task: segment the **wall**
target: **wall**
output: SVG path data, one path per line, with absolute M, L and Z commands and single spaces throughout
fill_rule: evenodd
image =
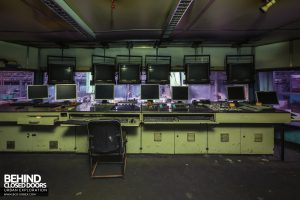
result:
M 300 52 L 300 40 L 296 40 L 292 42 L 292 47 L 291 51 L 289 42 L 283 42 L 272 44 L 259 46 L 255 48 L 256 64 L 256 69 L 272 68 L 285 67 L 289 67 L 290 63 L 290 59 L 292 59 L 292 66 L 300 66 L 300 57 L 298 56 Z M 27 47 L 25 46 L 0 41 L 0 58 L 11 60 L 16 60 L 22 67 L 32 69 L 38 69 L 38 48 L 29 47 L 29 52 L 28 63 L 27 60 Z M 73 48 L 71 49 L 64 49 L 64 56 L 76 56 L 78 69 L 88 70 L 91 65 L 91 55 L 103 55 L 103 49 L 98 48 L 94 49 Z M 202 53 L 211 55 L 212 68 L 217 69 L 224 69 L 224 60 L 226 55 L 237 55 L 237 48 L 221 47 L 204 47 Z M 159 51 L 159 55 L 172 55 L 172 65 L 182 65 L 183 55 L 194 55 L 194 48 L 161 48 Z M 46 69 L 47 63 L 47 55 L 61 55 L 61 49 L 41 49 L 41 67 Z M 127 55 L 129 51 L 125 48 L 111 48 L 106 50 L 106 56 Z M 155 49 L 150 48 L 142 49 L 135 48 L 131 50 L 131 55 L 155 55 Z M 251 48 L 241 48 L 241 54 L 251 54 Z M 201 52 L 201 48 L 198 49 L 199 55 Z
M 28 60 L 27 57 L 27 48 L 26 46 L 9 43 L 1 41 L 0 42 L 0 58 L 3 59 L 16 61 L 19 64 L 24 68 L 31 69 L 37 69 L 38 67 L 38 50 L 37 48 L 29 47 Z
M 300 66 L 300 57 L 298 56 L 300 52 L 300 40 L 293 40 L 295 41 L 287 42 L 283 42 L 266 45 L 256 47 L 255 49 L 256 63 L 256 68 L 258 69 L 286 67 L 291 67 Z

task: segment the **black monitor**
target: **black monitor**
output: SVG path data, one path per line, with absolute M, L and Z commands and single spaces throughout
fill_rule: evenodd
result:
M 277 94 L 275 91 L 258 91 L 257 90 L 256 95 L 257 102 L 259 102 L 263 104 L 270 105 L 274 105 L 279 104 Z
M 27 99 L 33 99 L 31 100 L 38 99 L 47 99 L 48 97 L 48 86 L 46 85 L 28 85 L 27 88 Z
M 227 82 L 230 83 L 249 83 L 254 82 L 254 72 L 255 74 L 254 65 L 251 63 L 235 63 L 231 64 L 227 64 Z
M 227 89 L 227 100 L 230 101 L 244 101 L 246 100 L 245 95 L 244 86 L 228 86 Z
M 107 83 L 114 83 L 115 81 L 115 74 L 116 70 L 115 65 L 103 64 L 94 64 L 93 67 L 93 79 L 95 83 L 102 83 L 100 82 Z
M 136 84 L 140 83 L 140 65 L 138 64 L 119 64 L 119 77 L 118 81 L 119 83 L 130 84 Z
M 148 85 L 141 85 L 141 99 L 146 100 L 152 100 L 159 99 L 159 85 L 150 84 Z
M 209 83 L 210 81 L 210 63 L 191 63 L 185 65 L 186 81 L 186 83 L 194 84 Z
M 74 83 L 74 70 L 75 66 L 63 64 L 48 64 L 48 84 L 61 84 L 70 83 Z
M 95 87 L 95 100 L 113 100 L 114 98 L 114 85 L 112 84 L 96 84 Z
M 169 84 L 170 82 L 170 64 L 150 64 L 148 65 L 147 66 L 146 72 L 147 76 L 147 83 L 165 84 Z
M 173 86 L 172 89 L 172 99 L 175 100 L 188 100 L 188 87 L 186 86 Z
M 56 84 L 55 87 L 55 91 L 56 91 L 55 95 L 55 99 L 58 100 L 76 100 L 77 97 L 76 84 Z

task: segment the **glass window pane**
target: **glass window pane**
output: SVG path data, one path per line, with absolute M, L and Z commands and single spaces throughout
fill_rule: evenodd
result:
M 3 100 L 15 99 L 16 100 L 26 100 L 27 98 L 27 85 L 32 85 L 34 82 L 34 72 L 24 71 L 0 71 L 0 99 Z

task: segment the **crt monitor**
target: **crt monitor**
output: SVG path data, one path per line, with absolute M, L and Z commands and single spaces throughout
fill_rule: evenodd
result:
M 115 65 L 103 64 L 94 64 L 93 67 L 93 78 L 95 82 L 109 82 L 114 83 L 115 81 L 115 74 L 116 70 L 115 69 Z
M 230 83 L 250 83 L 254 81 L 254 65 L 251 63 L 235 63 L 233 64 L 228 64 L 227 67 L 227 81 Z
M 136 64 L 120 64 L 119 67 L 119 83 L 140 83 L 140 65 Z
M 256 92 L 256 96 L 257 102 L 259 102 L 263 104 L 270 105 L 275 105 L 279 103 L 278 100 L 278 99 L 277 95 L 275 91 L 258 91 L 260 92 Z
M 95 100 L 113 100 L 114 98 L 114 85 L 110 84 L 96 84 L 95 87 Z
M 188 100 L 188 87 L 186 86 L 175 86 L 173 87 L 172 88 L 172 99 L 175 100 Z
M 147 83 L 167 84 L 170 82 L 170 65 L 168 64 L 149 64 L 147 67 L 147 73 L 146 71 L 147 77 Z
M 74 81 L 74 66 L 63 64 L 49 64 L 48 67 L 48 83 L 51 84 L 58 84 L 69 83 L 73 83 Z
M 227 89 L 227 100 L 230 101 L 244 101 L 246 100 L 245 95 L 244 86 L 228 86 Z
M 209 83 L 210 79 L 210 63 L 191 63 L 185 65 L 186 78 L 186 82 L 189 83 Z
M 56 94 L 55 97 L 56 100 L 76 100 L 77 94 L 76 88 L 76 84 L 56 84 L 55 87 Z
M 141 85 L 141 99 L 146 100 L 152 100 L 159 99 L 159 85 L 155 85 L 149 84 L 151 85 Z
M 46 85 L 28 85 L 27 88 L 27 98 L 30 99 L 34 100 L 35 99 L 47 99 L 48 97 L 48 86 Z

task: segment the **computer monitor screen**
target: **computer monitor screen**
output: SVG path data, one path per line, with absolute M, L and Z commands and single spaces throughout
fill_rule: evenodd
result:
M 170 65 L 168 64 L 152 64 L 147 66 L 147 83 L 168 84 L 170 81 Z
M 175 100 L 188 100 L 188 87 L 182 86 L 175 86 L 177 87 L 172 87 L 172 99 Z
M 227 89 L 227 97 L 228 101 L 245 101 L 245 95 L 244 86 L 228 86 Z
M 28 85 L 27 90 L 27 98 L 30 99 L 47 99 L 48 97 L 48 86 L 46 85 Z
M 267 91 L 269 92 L 263 91 L 259 91 L 261 92 L 256 92 L 257 103 L 258 102 L 259 102 L 263 104 L 270 105 L 274 105 L 279 103 L 278 100 L 278 99 L 277 95 L 275 91 Z
M 76 100 L 77 95 L 75 94 L 77 93 L 76 88 L 76 84 L 56 84 L 55 86 L 56 96 L 56 100 Z
M 114 98 L 114 85 L 110 84 L 108 85 L 100 84 L 96 84 L 95 87 L 95 100 L 113 100 Z
M 119 65 L 119 83 L 140 83 L 140 65 L 136 64 L 128 64 L 124 65 L 123 64 Z
M 148 100 L 152 100 L 159 99 L 159 85 L 141 85 L 141 99 Z
M 227 73 L 227 81 L 230 83 L 249 83 L 254 81 L 254 65 L 251 63 L 238 63 L 236 64 L 228 64 Z
M 67 65 L 63 64 L 51 64 L 49 65 L 48 66 L 48 83 L 51 84 L 58 84 L 69 83 L 73 83 L 74 81 L 74 66 Z
M 210 79 L 210 63 L 193 63 L 189 64 L 186 64 L 186 70 L 185 68 L 186 74 L 186 82 L 189 83 L 209 83 Z
M 114 83 L 115 81 L 115 71 L 116 73 L 115 67 L 114 65 L 102 64 L 94 64 L 93 68 L 94 70 L 94 72 L 93 76 L 95 82 L 109 82 Z

